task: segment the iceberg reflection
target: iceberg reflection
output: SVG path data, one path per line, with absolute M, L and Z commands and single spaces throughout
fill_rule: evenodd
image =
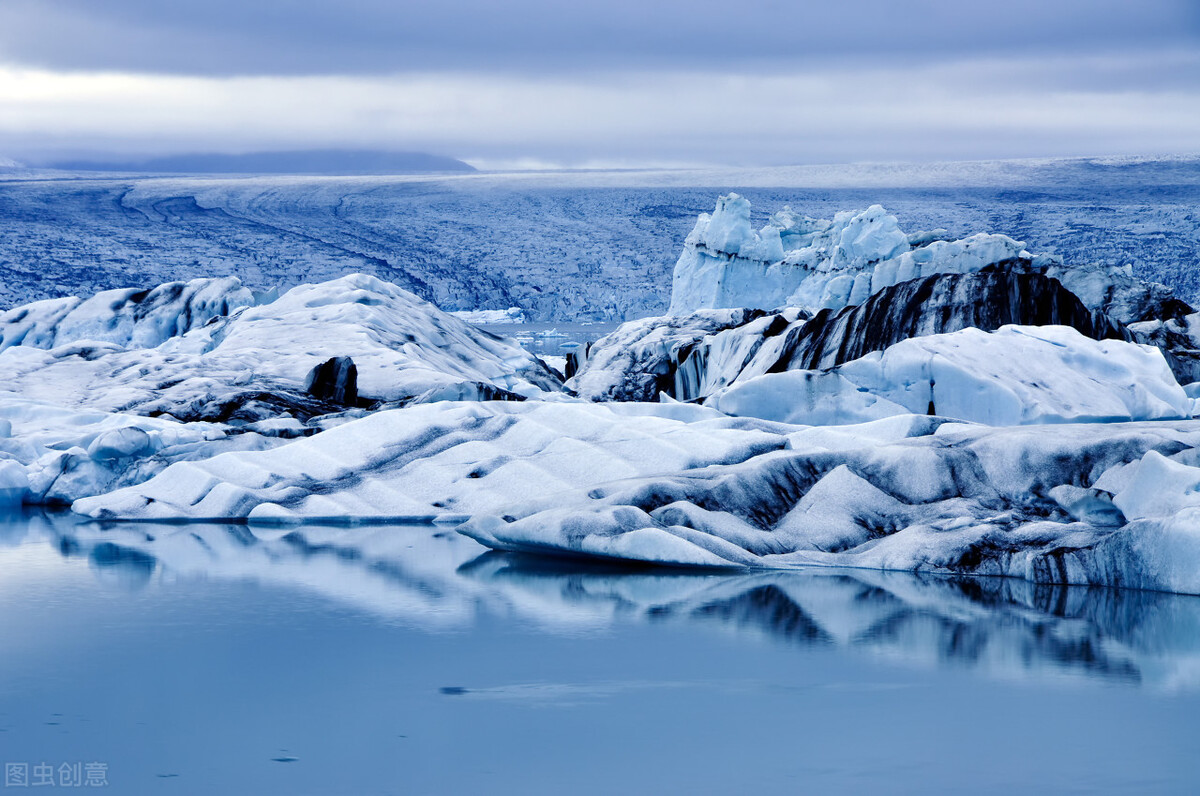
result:
M 431 630 L 467 629 L 486 617 L 518 621 L 553 632 L 601 629 L 627 623 L 681 623 L 718 628 L 767 640 L 809 646 L 830 646 L 927 665 L 968 667 L 1001 678 L 1073 677 L 1121 682 L 1163 690 L 1200 690 L 1200 598 L 1145 591 L 1038 585 L 1016 579 L 948 578 L 862 570 L 696 572 L 630 568 L 491 552 L 449 529 L 430 526 L 307 526 L 268 530 L 236 524 L 81 523 L 69 517 L 38 513 L 0 528 L 0 544 L 42 539 L 68 558 L 85 557 L 100 578 L 139 587 L 185 578 L 244 580 L 307 592 L 393 622 Z
M 611 615 L 652 621 L 718 624 L 738 631 L 804 645 L 833 645 L 911 660 L 973 667 L 1001 677 L 1083 675 L 1171 689 L 1200 687 L 1200 598 L 1156 592 L 1088 587 L 1047 586 L 1006 578 L 946 578 L 864 570 L 771 571 L 725 574 L 667 574 L 591 567 L 504 554 L 487 554 L 464 566 L 463 572 L 509 596 L 519 592 L 544 605 L 586 603 L 604 604 Z

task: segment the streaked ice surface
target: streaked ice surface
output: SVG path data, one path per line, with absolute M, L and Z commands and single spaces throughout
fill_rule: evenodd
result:
M 269 531 L 234 525 L 81 524 L 64 515 L 29 514 L 0 525 L 0 763 L 103 762 L 112 793 L 406 793 L 834 793 L 1036 792 L 1193 793 L 1200 784 L 1200 599 L 1145 592 L 1056 588 L 1003 580 L 951 580 L 862 571 L 700 573 L 610 568 L 490 553 L 450 529 L 427 526 L 303 527 Z
M 718 195 L 734 190 L 751 200 L 756 228 L 786 203 L 798 212 L 825 218 L 878 203 L 897 215 L 905 232 L 944 228 L 955 238 L 978 232 L 1004 232 L 1026 243 L 1032 252 L 1056 252 L 1069 263 L 1131 264 L 1136 275 L 1166 282 L 1188 301 L 1200 301 L 1200 158 L 1153 161 L 1055 161 L 654 172 L 602 172 L 403 177 L 337 177 L 0 179 L 0 309 L 60 295 L 89 295 L 104 288 L 141 287 L 200 276 L 236 276 L 253 289 L 317 282 L 360 271 L 391 281 L 449 310 L 521 308 L 534 321 L 623 320 L 664 313 L 670 301 L 672 270 L 699 212 L 710 212 Z

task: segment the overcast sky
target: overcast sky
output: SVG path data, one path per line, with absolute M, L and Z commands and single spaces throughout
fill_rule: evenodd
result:
M 144 155 L 178 152 L 347 147 L 427 150 L 487 166 L 542 165 L 760 164 L 1200 152 L 1200 0 L 1007 0 L 1002 3 L 932 0 L 848 0 L 821 2 L 673 0 L 439 0 L 431 3 L 390 0 L 206 0 L 190 4 L 149 0 L 4 0 L 0 5 L 0 155 L 32 159 L 52 153 L 116 152 Z

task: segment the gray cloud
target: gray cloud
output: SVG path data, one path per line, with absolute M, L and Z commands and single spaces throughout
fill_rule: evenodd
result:
M 200 75 L 372 74 L 402 71 L 482 69 L 512 71 L 669 68 L 730 70 L 809 67 L 838 63 L 927 63 L 959 58 L 1059 53 L 1113 55 L 1125 51 L 1195 47 L 1200 40 L 1200 4 L 1190 0 L 1009 0 L 999 4 L 942 0 L 857 0 L 847 3 L 760 0 L 613 0 L 573 3 L 556 0 L 441 0 L 437 2 L 397 2 L 393 0 L 301 0 L 266 2 L 227 0 L 181 3 L 158 0 L 6 0 L 0 7 L 0 61 L 57 69 L 107 70 Z
M 1004 4 L 938 0 L 855 0 L 851 3 L 705 0 L 610 0 L 569 4 L 560 0 L 444 0 L 418 3 L 389 0 L 208 0 L 188 4 L 154 0 L 4 0 L 0 2 L 0 154 L 29 158 L 103 150 L 141 155 L 203 150 L 230 151 L 319 147 L 422 149 L 494 165 L 531 160 L 572 165 L 674 163 L 777 164 L 855 160 L 930 159 L 1195 152 L 1200 138 L 1200 1 L 1188 0 L 1008 0 Z
M 47 149 L 93 148 L 148 153 L 206 150 L 243 151 L 320 146 L 417 149 L 475 159 L 488 166 L 528 157 L 575 166 L 595 161 L 631 165 L 656 163 L 777 164 L 876 159 L 940 159 L 1189 152 L 1200 142 L 1200 90 L 1195 84 L 1152 91 L 1079 89 L 1072 85 L 1080 74 L 1128 69 L 1103 58 L 1067 59 L 1029 58 L 1018 66 L 1006 61 L 974 61 L 907 67 L 811 70 L 750 76 L 714 71 L 639 71 L 533 77 L 476 73 L 445 73 L 373 76 L 230 78 L 74 73 L 0 68 L 0 150 L 17 156 Z M 1196 72 L 1200 55 L 1165 53 L 1134 70 Z M 1030 89 L 1042 76 L 1066 76 L 1061 80 Z

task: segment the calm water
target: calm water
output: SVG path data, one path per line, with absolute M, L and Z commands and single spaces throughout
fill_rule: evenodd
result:
M 111 793 L 267 793 L 278 794 L 571 793 L 1196 793 L 1200 782 L 1200 600 L 1161 594 L 1042 588 L 1006 581 L 955 581 L 865 572 L 706 574 L 600 568 L 494 554 L 446 529 L 419 527 L 307 528 L 265 532 L 229 525 L 78 525 L 68 518 L 31 515 L 0 526 L 0 762 L 54 767 L 56 784 L 62 763 L 100 763 Z

